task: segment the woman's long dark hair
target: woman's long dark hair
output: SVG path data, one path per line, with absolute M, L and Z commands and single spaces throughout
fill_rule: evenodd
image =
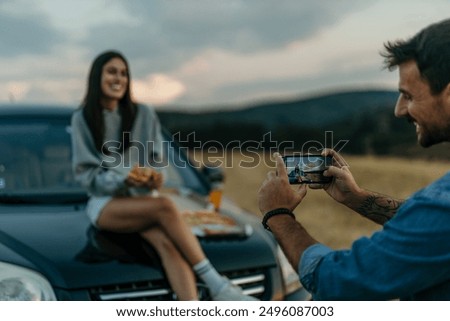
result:
M 130 84 L 131 80 L 128 62 L 120 52 L 114 51 L 107 51 L 97 56 L 92 64 L 89 75 L 86 94 L 82 104 L 83 114 L 94 140 L 96 149 L 100 152 L 107 152 L 101 150 L 104 143 L 105 126 L 103 116 L 103 108 L 101 105 L 101 99 L 103 95 L 101 87 L 101 79 L 103 66 L 113 58 L 119 58 L 124 62 L 127 68 L 128 84 L 123 98 L 119 100 L 119 112 L 121 115 L 122 123 L 121 127 L 122 133 L 130 133 L 136 116 L 136 104 L 132 101 L 130 91 Z M 123 140 L 121 146 L 123 152 L 130 146 L 130 134 L 121 135 Z

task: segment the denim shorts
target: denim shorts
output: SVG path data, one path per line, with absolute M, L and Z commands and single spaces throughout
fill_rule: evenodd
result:
M 91 196 L 89 200 L 88 201 L 86 211 L 89 218 L 92 224 L 96 227 L 97 227 L 97 222 L 100 215 L 103 209 L 106 205 L 112 198 L 112 196 Z

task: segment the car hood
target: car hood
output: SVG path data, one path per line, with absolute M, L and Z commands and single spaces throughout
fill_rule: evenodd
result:
M 0 242 L 15 255 L 6 255 L 5 261 L 26 266 L 40 272 L 49 279 L 53 286 L 65 289 L 79 289 L 103 285 L 152 280 L 164 278 L 160 262 L 156 254 L 136 234 L 118 234 L 99 231 L 92 227 L 86 216 L 84 204 L 72 205 L 0 205 Z M 208 258 L 221 273 L 242 268 L 272 266 L 276 265 L 274 252 L 275 248 L 272 237 L 260 229 L 253 228 L 252 232 L 243 237 L 202 238 L 201 243 Z M 224 214 L 232 216 L 241 224 L 255 226 L 260 223 L 226 200 L 223 207 Z M 173 195 L 174 199 L 179 208 L 194 210 L 202 206 L 195 197 L 179 196 Z

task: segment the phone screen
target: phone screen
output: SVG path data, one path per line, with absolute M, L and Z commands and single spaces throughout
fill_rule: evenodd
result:
M 288 177 L 290 184 L 320 184 L 329 183 L 332 179 L 331 177 L 327 177 L 323 176 L 323 171 L 327 169 L 332 163 L 332 156 L 312 155 L 283 155 L 284 162 L 287 170 Z

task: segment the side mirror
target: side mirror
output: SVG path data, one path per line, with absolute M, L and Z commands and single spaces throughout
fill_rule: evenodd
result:
M 211 185 L 213 188 L 215 185 L 222 184 L 225 180 L 225 176 L 224 172 L 221 168 L 217 167 L 211 167 L 207 165 L 204 165 L 201 170 L 202 174 L 206 177 L 208 181 Z

